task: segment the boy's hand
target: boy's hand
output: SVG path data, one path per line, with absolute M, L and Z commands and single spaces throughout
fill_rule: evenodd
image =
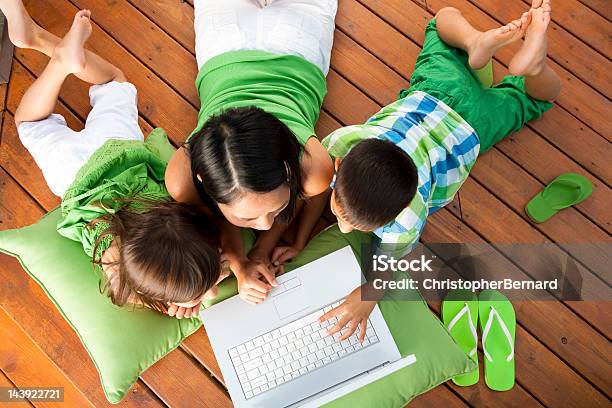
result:
M 179 306 L 182 304 L 170 303 L 168 305 L 167 314 L 172 317 L 175 317 L 179 319 L 186 318 L 197 317 L 202 303 L 200 300 L 195 306 L 189 307 Z
M 249 303 L 254 304 L 258 304 L 264 301 L 268 293 L 276 284 L 276 280 L 274 274 L 265 262 L 248 258 L 242 261 L 233 263 L 232 268 L 237 279 L 239 294 L 240 298 Z
M 343 303 L 324 314 L 319 320 L 319 323 L 338 315 L 339 322 L 328 330 L 328 334 L 332 335 L 338 332 L 348 325 L 348 331 L 341 336 L 339 340 L 344 340 L 354 334 L 358 326 L 361 326 L 360 332 L 358 338 L 360 342 L 364 342 L 367 326 L 368 318 L 377 302 L 375 301 L 363 301 L 361 298 L 361 292 L 362 288 L 358 287 L 349 294 Z

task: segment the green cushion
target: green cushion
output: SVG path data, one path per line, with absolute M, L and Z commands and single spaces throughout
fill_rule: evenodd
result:
M 415 353 L 418 362 L 325 405 L 331 407 L 402 407 L 419 394 L 425 392 L 457 375 L 471 371 L 475 368 L 474 363 L 460 348 L 448 333 L 441 322 L 430 310 L 418 291 L 408 294 L 402 291 L 401 296 L 389 293 L 390 300 L 380 301 L 379 306 L 402 356 Z M 297 268 L 343 247 L 350 245 L 355 255 L 359 260 L 362 245 L 370 240 L 369 235 L 357 232 L 342 235 L 336 224 L 321 233 L 311 241 L 300 255 L 292 262 L 285 267 L 287 271 Z M 208 306 L 236 294 L 235 279 L 228 279 L 220 285 L 219 294 Z M 416 299 L 411 301 L 403 300 L 393 300 L 394 297 L 401 299 Z

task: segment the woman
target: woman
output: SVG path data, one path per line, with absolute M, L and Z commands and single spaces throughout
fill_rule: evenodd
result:
M 172 157 L 166 173 L 166 188 L 177 201 L 205 206 L 206 210 L 223 216 L 223 250 L 237 278 L 240 297 L 252 303 L 260 303 L 275 284 L 274 274 L 282 268 L 282 263 L 296 255 L 304 246 L 325 205 L 328 187 L 334 173 L 331 159 L 316 137 L 314 129 L 326 91 L 325 78 L 329 68 L 337 0 L 293 0 L 260 2 L 253 0 L 195 0 L 196 58 L 200 69 L 196 82 L 201 101 L 198 125 L 185 144 Z M 301 212 L 296 239 L 291 247 L 275 247 L 287 224 L 301 209 L 300 197 L 308 199 Z M 245 227 L 263 230 L 250 253 L 245 257 L 238 227 Z

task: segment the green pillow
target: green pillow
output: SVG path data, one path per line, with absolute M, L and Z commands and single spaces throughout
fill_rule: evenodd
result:
M 416 396 L 429 390 L 457 375 L 473 370 L 475 366 L 471 359 L 462 351 L 449 334 L 439 319 L 432 313 L 416 289 L 413 293 L 389 294 L 390 300 L 380 301 L 379 306 L 402 356 L 414 353 L 417 358 L 417 362 L 371 384 L 329 403 L 325 407 L 403 407 Z M 314 238 L 294 261 L 286 265 L 287 271 L 297 268 L 343 247 L 350 245 L 355 255 L 359 260 L 362 245 L 370 240 L 370 236 L 359 232 L 342 235 L 337 226 L 333 225 Z M 208 301 L 207 307 L 237 293 L 235 279 L 230 278 L 221 283 L 218 296 L 212 301 Z M 417 299 L 413 301 L 401 300 L 392 300 L 395 296 L 400 299 Z

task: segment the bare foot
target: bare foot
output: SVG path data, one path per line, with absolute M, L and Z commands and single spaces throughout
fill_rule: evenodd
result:
M 550 0 L 543 0 L 542 5 L 536 9 L 531 9 L 531 22 L 526 32 L 524 43 L 509 63 L 509 70 L 512 75 L 524 75 L 531 76 L 539 74 L 542 70 L 546 61 L 547 49 L 547 29 L 551 19 L 551 4 Z
M 8 27 L 9 37 L 11 41 L 16 47 L 23 48 L 36 48 L 39 38 L 44 30 L 31 19 L 21 0 L 0 0 L 0 8 L 7 19 L 8 23 Z
M 536 9 L 538 8 L 542 5 L 543 1 L 544 0 L 532 0 L 532 4 L 531 7 L 532 9 Z
M 520 19 L 515 20 L 506 25 L 499 28 L 480 33 L 472 42 L 468 47 L 469 61 L 469 65 L 474 69 L 479 69 L 484 67 L 493 56 L 497 50 L 521 38 L 524 34 L 526 29 L 529 25 L 531 13 L 527 12 L 522 15 Z
M 83 71 L 86 63 L 85 50 L 85 44 L 91 34 L 92 30 L 90 19 L 91 12 L 88 10 L 81 10 L 75 15 L 73 23 L 69 31 L 55 48 L 52 58 L 61 64 L 65 68 L 67 73 L 77 73 Z

